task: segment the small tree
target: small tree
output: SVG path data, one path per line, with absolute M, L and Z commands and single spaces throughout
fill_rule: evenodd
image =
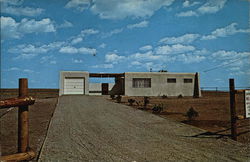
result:
M 132 106 L 135 101 L 134 99 L 129 99 L 128 98 L 129 106 Z
M 158 113 L 158 114 L 162 112 L 164 109 L 165 108 L 163 104 L 158 104 L 160 105 L 154 105 L 154 107 L 152 109 L 153 113 Z
M 148 103 L 149 105 L 149 97 L 145 96 L 144 99 L 144 109 L 146 109 L 147 105 Z
M 169 97 L 166 95 L 162 95 L 162 99 L 165 99 Z
M 188 121 L 189 119 L 190 121 L 195 119 L 195 118 L 199 116 L 199 113 L 192 107 L 187 111 L 186 116 L 188 117 Z
M 182 94 L 181 94 L 177 96 L 179 97 L 177 98 L 183 98 Z

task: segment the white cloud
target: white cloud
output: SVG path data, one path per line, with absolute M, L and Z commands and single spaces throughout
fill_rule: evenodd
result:
M 72 59 L 72 62 L 78 64 L 79 63 L 83 63 L 83 60 L 79 59 Z
M 198 14 L 194 11 L 190 11 L 192 10 L 188 11 L 181 12 L 175 15 L 178 17 L 187 17 L 194 16 L 198 16 Z
M 86 9 L 90 6 L 90 0 L 70 0 L 65 6 L 65 8 L 74 8 L 80 11 L 82 11 Z
M 181 17 L 198 16 L 204 14 L 211 14 L 216 13 L 222 9 L 227 1 L 228 0 L 208 0 L 208 1 L 197 9 L 195 10 L 191 10 L 183 12 L 176 14 L 176 16 Z
M 196 2 L 190 3 L 190 1 L 189 0 L 185 0 L 183 3 L 183 7 L 185 8 L 194 6 L 200 4 L 200 2 Z
M 185 63 L 197 63 L 202 61 L 206 59 L 206 57 L 204 56 L 195 55 L 189 54 L 180 54 L 182 55 L 178 55 L 176 59 L 179 61 L 181 61 Z
M 144 65 L 140 62 L 138 61 L 137 61 L 133 61 L 129 64 L 136 66 Z
M 78 37 L 74 38 L 71 42 L 71 44 L 74 44 L 72 45 L 79 43 L 83 41 L 84 40 L 80 37 Z
M 26 73 L 34 73 L 34 71 L 29 69 L 24 69 L 23 72 Z
M 211 59 L 215 59 L 216 58 L 218 60 L 230 60 L 228 61 L 235 59 L 243 57 L 248 57 L 246 56 L 250 57 L 250 52 L 242 52 L 230 51 L 221 50 L 217 51 L 213 53 L 212 52 Z
M 1 3 L 1 12 L 4 13 L 20 16 L 28 16 L 32 17 L 37 16 L 43 13 L 44 11 L 44 9 L 39 8 L 25 7 L 19 6 L 24 2 L 21 0 L 14 0 L 12 1 L 2 0 L 0 1 Z
M 103 43 L 99 45 L 99 48 L 105 48 L 107 46 L 105 45 L 107 44 Z
M 99 31 L 94 29 L 84 29 L 86 30 L 83 30 L 82 29 L 81 34 L 86 35 L 96 34 L 100 32 Z
M 187 34 L 177 37 L 166 37 L 160 40 L 159 43 L 172 44 L 176 44 L 180 43 L 185 44 L 189 44 L 196 40 L 200 35 L 198 34 Z
M 164 54 L 162 55 L 176 54 L 188 52 L 196 50 L 195 49 L 195 47 L 191 46 L 187 45 L 189 46 L 178 44 L 174 44 L 176 45 L 168 46 L 170 45 L 161 46 L 157 47 L 155 51 L 156 51 L 156 54 Z
M 129 17 L 140 18 L 149 17 L 153 15 L 155 11 L 156 11 L 163 7 L 169 6 L 175 1 L 173 0 L 156 0 L 152 1 L 138 0 L 133 1 L 129 0 L 125 0 L 115 1 L 116 0 L 111 1 L 99 0 L 95 0 L 90 8 L 93 13 L 99 15 L 100 18 L 105 19 L 123 19 Z
M 125 59 L 125 56 L 120 56 L 115 53 L 110 53 L 105 55 L 105 60 L 106 62 L 117 63 Z
M 201 40 L 208 40 L 217 39 L 219 37 L 226 37 L 234 34 L 241 33 L 250 33 L 250 29 L 236 29 L 237 23 L 233 23 L 223 28 L 219 28 L 213 31 L 210 35 L 202 36 Z
M 41 56 L 40 63 L 45 64 L 54 64 L 58 63 L 56 62 L 54 57 L 52 56 L 43 56 L 42 58 Z
M 144 20 L 144 21 L 139 22 L 139 23 L 127 25 L 128 30 L 129 29 L 138 28 L 142 28 L 147 27 L 149 22 Z
M 60 25 L 56 28 L 66 28 L 73 27 L 73 24 L 71 22 L 64 20 L 64 22 Z
M 14 67 L 11 68 L 6 71 L 20 71 L 20 68 Z
M 143 53 L 138 52 L 133 54 L 129 56 L 130 59 L 138 61 L 147 61 L 158 60 L 162 60 L 163 58 L 163 56 L 159 55 L 153 55 L 155 54 L 151 51 L 147 51 L 149 52 Z
M 93 68 L 102 68 L 107 69 L 114 68 L 113 64 L 101 64 L 99 65 L 95 65 L 91 67 Z
M 96 49 L 92 48 L 84 48 L 86 47 L 77 48 L 70 46 L 64 46 L 66 47 L 62 47 L 59 51 L 60 53 L 75 54 L 96 54 L 97 50 L 96 52 Z
M 31 33 L 46 32 L 55 32 L 56 30 L 52 22 L 49 18 L 45 18 L 39 21 L 37 21 L 33 19 L 29 20 L 25 18 L 20 21 L 22 22 L 17 22 L 11 17 L 7 17 L 1 16 L 1 31 L 3 38 L 16 38 L 14 39 L 20 38 L 25 34 Z
M 143 51 L 147 51 L 152 49 L 152 46 L 150 45 L 146 45 L 144 46 L 139 48 L 139 50 Z
M 105 33 L 103 34 L 103 38 L 110 37 L 115 34 L 121 33 L 124 29 L 122 28 L 118 28 L 120 29 L 115 29 L 107 33 Z

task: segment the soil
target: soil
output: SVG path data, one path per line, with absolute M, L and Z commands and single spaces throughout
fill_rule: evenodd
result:
M 121 103 L 129 106 L 128 99 L 134 99 L 136 102 L 132 106 L 133 108 L 145 110 L 152 113 L 152 108 L 156 105 L 163 105 L 163 111 L 156 114 L 162 117 L 172 119 L 176 121 L 182 122 L 208 131 L 208 134 L 214 135 L 218 135 L 220 137 L 230 137 L 231 132 L 230 114 L 230 106 L 229 102 L 230 100 L 228 92 L 223 92 L 203 91 L 201 98 L 184 97 L 180 98 L 175 97 L 170 98 L 170 97 L 165 98 L 161 97 L 149 97 L 149 103 L 146 108 L 147 109 L 143 108 L 143 97 L 129 97 L 123 96 L 121 102 Z M 250 118 L 247 119 L 237 120 L 238 131 L 238 135 L 237 137 L 239 142 L 246 143 L 250 144 Z M 242 92 L 236 94 L 236 108 L 237 114 L 244 118 L 244 93 Z M 188 120 L 186 113 L 192 106 L 196 112 L 197 111 L 199 116 L 192 120 Z M 115 100 L 112 101 L 116 102 Z
M 36 99 L 35 105 L 29 106 L 29 126 L 30 124 L 29 133 L 30 147 L 37 153 L 36 158 L 33 160 L 36 161 L 38 155 L 45 138 L 47 132 L 48 126 L 56 106 L 57 102 L 57 97 L 53 97 L 55 98 L 42 98 Z M 1 143 L 1 149 L 0 151 L 2 155 L 9 155 L 15 153 L 17 153 L 17 137 L 18 119 L 17 121 L 18 108 L 14 108 L 10 109 L 0 109 L 1 135 L 0 139 Z M 6 112 L 7 110 L 11 110 L 7 113 Z M 16 97 L 14 96 L 9 96 L 12 97 Z

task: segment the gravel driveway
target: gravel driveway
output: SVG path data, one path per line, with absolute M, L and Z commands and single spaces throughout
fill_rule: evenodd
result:
M 48 134 L 41 152 L 39 160 L 42 161 L 94 161 L 98 162 L 107 161 L 128 161 L 132 162 L 147 161 L 195 161 L 199 162 L 210 161 L 248 161 L 250 157 L 249 147 L 226 138 L 221 139 L 217 139 L 213 136 L 201 135 L 206 132 L 194 127 L 170 120 L 162 118 L 152 114 L 123 105 L 110 102 L 103 97 L 87 96 L 63 96 L 59 98 L 59 103 L 52 118 Z

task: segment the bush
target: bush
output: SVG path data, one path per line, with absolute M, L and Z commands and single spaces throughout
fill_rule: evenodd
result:
M 181 94 L 177 97 L 179 98 L 183 98 L 182 94 Z
M 110 97 L 113 101 L 115 99 L 115 95 L 110 95 Z
M 187 112 L 186 115 L 188 118 L 188 120 L 193 120 L 200 115 L 199 114 L 192 106 Z
M 132 106 L 135 101 L 134 99 L 128 99 L 129 105 Z
M 166 96 L 168 95 L 163 95 L 162 98 L 163 99 L 169 98 Z
M 164 109 L 164 105 L 162 104 L 158 104 L 160 105 L 154 105 L 154 107 L 152 109 L 153 113 L 161 113 Z
M 121 95 L 118 95 L 116 98 L 117 103 L 121 103 L 121 97 L 122 99 Z

